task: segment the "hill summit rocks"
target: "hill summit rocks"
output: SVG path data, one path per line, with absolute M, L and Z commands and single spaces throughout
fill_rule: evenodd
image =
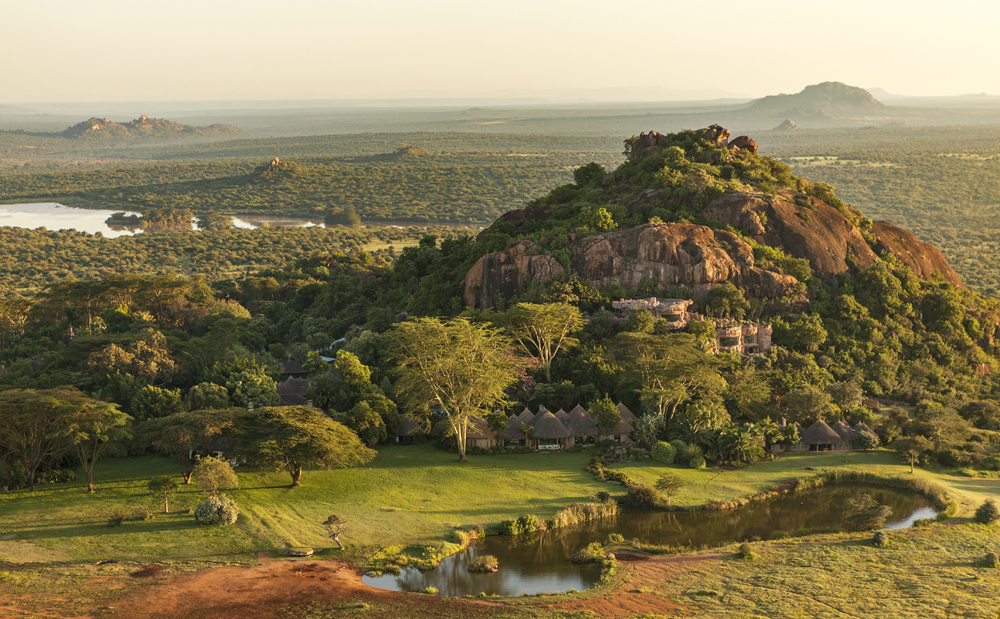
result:
M 723 194 L 698 205 L 701 220 L 713 225 L 653 222 L 596 234 L 565 225 L 567 205 L 547 198 L 501 216 L 493 226 L 513 239 L 504 250 L 484 255 L 464 278 L 464 301 L 472 307 L 490 307 L 521 294 L 531 282 L 541 282 L 569 271 L 601 289 L 615 284 L 631 288 L 649 280 L 662 289 L 681 284 L 691 287 L 694 296 L 704 296 L 714 287 L 730 282 L 754 298 L 778 298 L 792 293 L 800 282 L 777 263 L 802 274 L 804 267 L 787 262 L 787 258 L 806 260 L 813 275 L 824 277 L 869 267 L 891 254 L 927 280 L 937 275 L 953 285 L 961 286 L 960 279 L 937 248 L 886 222 L 872 222 L 825 190 L 791 176 L 785 167 L 785 185 L 763 191 L 743 182 L 731 183 Z M 649 220 L 652 213 L 681 209 L 680 213 L 690 213 L 690 182 L 706 183 L 705 163 L 669 164 L 657 178 L 680 178 L 664 181 L 652 179 L 659 163 L 645 161 L 672 144 L 690 144 L 694 135 L 707 150 L 690 152 L 713 166 L 731 165 L 736 162 L 782 167 L 779 162 L 757 161 L 757 143 L 746 135 L 729 140 L 730 131 L 715 125 L 703 130 L 672 135 L 648 132 L 630 141 L 629 162 L 590 185 L 564 187 L 557 191 L 584 191 L 586 209 L 600 203 L 619 213 L 615 221 Z M 753 244 L 777 249 L 787 257 L 776 263 L 767 260 L 761 265 L 756 262 Z M 678 153 L 665 155 L 663 161 L 680 161 Z M 563 247 L 554 255 L 544 247 Z
M 118 123 L 105 118 L 94 117 L 70 127 L 56 135 L 70 139 L 113 138 L 144 138 L 189 137 L 234 134 L 243 133 L 240 129 L 229 125 L 215 124 L 205 127 L 190 126 L 163 119 L 152 118 L 144 115 L 127 123 Z

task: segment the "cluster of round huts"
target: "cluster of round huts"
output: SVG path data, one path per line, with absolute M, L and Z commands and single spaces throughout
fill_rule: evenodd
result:
M 854 440 L 861 431 L 876 435 L 874 431 L 864 423 L 860 421 L 852 427 L 841 419 L 830 426 L 822 420 L 818 420 L 806 429 L 799 423 L 795 423 L 800 438 L 798 443 L 789 445 L 772 444 L 772 451 L 822 451 L 847 450 L 855 448 Z
M 508 420 L 508 427 L 499 433 L 493 431 L 484 420 L 472 420 L 467 435 L 467 447 L 490 448 L 495 446 L 512 447 L 525 447 L 543 451 L 565 450 L 577 444 L 588 444 L 605 439 L 620 443 L 632 442 L 630 436 L 637 417 L 620 402 L 617 407 L 622 420 L 606 434 L 600 432 L 596 421 L 589 411 L 578 405 L 568 413 L 561 409 L 554 413 L 541 406 L 536 414 L 526 407 L 519 415 L 511 415 Z

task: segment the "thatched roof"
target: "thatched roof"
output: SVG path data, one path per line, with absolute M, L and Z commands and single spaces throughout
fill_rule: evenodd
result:
M 546 412 L 543 414 L 540 413 L 534 425 L 535 427 L 533 438 L 546 440 L 568 438 L 571 434 L 564 424 L 550 412 Z
M 467 439 L 492 439 L 496 438 L 496 433 L 491 429 L 486 421 L 479 419 L 471 418 L 467 434 Z
M 867 432 L 877 436 L 874 430 L 863 422 L 859 421 L 854 425 L 852 429 L 857 433 L 863 432 Z
M 518 440 L 525 439 L 526 437 L 522 430 L 523 424 L 517 416 L 511 415 L 508 420 L 508 427 L 501 432 L 501 438 L 505 440 Z
M 609 435 L 615 436 L 622 435 L 630 435 L 634 429 L 632 425 L 627 421 L 623 419 L 609 432 L 606 434 Z
M 631 424 L 635 423 L 637 417 L 621 402 L 617 403 L 617 408 L 623 420 Z
M 802 435 L 802 442 L 812 445 L 837 444 L 843 441 L 840 435 L 831 428 L 831 427 L 821 420 L 817 420 L 814 424 L 809 427 Z
M 408 437 L 416 435 L 420 432 L 420 425 L 412 419 L 408 417 L 402 417 L 398 433 L 399 437 Z
M 839 420 L 830 427 L 846 442 L 853 440 L 855 436 L 855 432 L 843 420 Z
M 578 413 L 586 415 L 587 413 L 586 409 L 585 409 L 579 404 L 577 404 L 570 412 L 571 417 L 574 414 Z
M 569 419 L 569 414 L 562 409 L 560 409 L 555 415 L 559 420 L 565 424 Z
M 566 424 L 572 435 L 576 437 L 582 437 L 591 436 L 596 437 L 598 434 L 598 427 L 595 421 L 586 415 L 585 412 L 577 412 L 574 408 L 574 412 L 570 414 L 569 420 Z
M 800 438 L 804 435 L 805 431 L 805 428 L 799 422 L 795 422 L 795 427 L 796 427 L 799 434 Z
M 304 404 L 309 387 L 309 381 L 305 379 L 289 376 L 288 378 L 277 385 L 277 391 L 279 395 L 281 406 L 295 406 Z
M 528 424 L 535 418 L 535 414 L 531 412 L 529 408 L 525 406 L 525 409 L 517 416 L 520 421 L 524 424 Z

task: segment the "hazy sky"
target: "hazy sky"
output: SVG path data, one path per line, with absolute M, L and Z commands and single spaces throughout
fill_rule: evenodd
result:
M 831 80 L 903 94 L 946 95 L 984 92 L 1000 95 L 1000 35 L 999 0 L 738 0 L 630 0 L 621 2 L 580 0 L 355 0 L 351 2 L 308 0 L 89 0 L 0 0 L 0 103 L 27 102 L 439 97 L 553 90 L 632 87 L 722 91 L 750 96 L 799 91 L 804 85 Z

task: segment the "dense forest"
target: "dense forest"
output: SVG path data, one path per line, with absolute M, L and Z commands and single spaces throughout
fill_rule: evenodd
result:
M 505 396 L 509 412 L 526 405 L 568 409 L 577 404 L 600 406 L 610 397 L 643 414 L 633 437 L 642 444 L 669 439 L 683 441 L 689 451 L 723 462 L 750 462 L 764 456 L 763 443 L 797 440 L 779 428 L 781 419 L 806 423 L 816 419 L 864 421 L 896 448 L 910 443 L 919 457 L 954 466 L 1000 469 L 1000 411 L 997 407 L 1000 304 L 937 279 L 922 279 L 887 252 L 873 265 L 828 276 L 773 247 L 752 246 L 761 269 L 794 275 L 799 285 L 790 296 L 764 305 L 748 291 L 725 284 L 696 299 L 696 312 L 737 324 L 748 319 L 772 323 L 775 345 L 765 355 L 709 354 L 715 323 L 693 320 L 682 333 L 671 333 L 664 320 L 640 311 L 625 321 L 611 312 L 611 300 L 636 296 L 680 296 L 691 291 L 646 280 L 636 287 L 596 287 L 572 271 L 528 286 L 498 307 L 472 310 L 463 302 L 463 277 L 480 257 L 527 236 L 546 254 L 557 256 L 562 235 L 590 236 L 650 223 L 687 222 L 725 229 L 700 213 L 709 199 L 735 191 L 796 195 L 797 200 L 821 199 L 864 228 L 866 219 L 820 183 L 809 183 L 779 161 L 750 152 L 720 148 L 697 131 L 665 136 L 665 148 L 619 165 L 611 178 L 597 162 L 576 169 L 570 182 L 531 202 L 554 213 L 520 230 L 501 220 L 480 235 L 441 240 L 429 234 L 390 261 L 385 253 L 331 250 L 244 265 L 261 271 L 210 282 L 200 276 L 104 276 L 99 281 L 59 280 L 30 296 L 4 299 L 0 316 L 0 387 L 26 389 L 74 388 L 117 406 L 138 421 L 165 419 L 191 411 L 278 403 L 281 363 L 297 361 L 312 379 L 306 395 L 372 444 L 391 439 L 402 414 L 431 422 L 397 390 L 398 359 L 390 354 L 400 326 L 412 317 L 462 318 L 502 334 L 525 366 Z M 513 344 L 519 330 L 554 317 L 573 326 L 570 341 L 554 358 L 532 343 Z M 214 240 L 198 234 L 134 236 L 125 244 L 205 242 L 279 241 L 281 235 L 314 233 L 286 231 L 225 232 Z M 611 200 L 657 188 L 662 198 L 629 211 Z M 221 247 L 204 269 L 233 260 Z M 728 233 L 747 239 L 747 231 L 729 227 Z M 56 245 L 45 233 L 31 233 L 38 240 Z M 6 472 L 16 485 L 16 466 Z M 329 366 L 319 355 L 336 357 Z M 51 476 L 60 462 L 49 462 Z

